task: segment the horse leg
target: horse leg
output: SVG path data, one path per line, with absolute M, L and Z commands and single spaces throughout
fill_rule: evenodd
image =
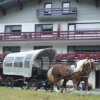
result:
M 74 80 L 72 80 L 73 82 L 73 88 L 69 91 L 76 91 L 78 87 L 78 81 Z
M 61 92 L 66 92 L 67 87 L 66 84 L 68 81 L 69 80 L 64 79 L 62 86 L 62 88 Z
M 88 78 L 85 82 L 85 86 L 86 94 L 88 94 Z
M 79 81 L 77 85 L 77 91 L 79 89 L 80 91 L 80 87 L 79 86 L 81 81 Z M 82 87 L 81 88 L 82 90 Z
M 53 90 L 57 92 L 61 92 L 58 90 L 59 85 L 59 81 L 55 79 L 54 81 Z

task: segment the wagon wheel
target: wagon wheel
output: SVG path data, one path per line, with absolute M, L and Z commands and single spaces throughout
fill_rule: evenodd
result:
M 33 90 L 37 90 L 38 88 L 38 81 L 36 79 L 32 79 L 30 80 L 28 85 L 29 89 Z
M 8 77 L 6 80 L 6 87 L 10 87 L 13 88 L 14 86 L 14 79 L 12 77 Z

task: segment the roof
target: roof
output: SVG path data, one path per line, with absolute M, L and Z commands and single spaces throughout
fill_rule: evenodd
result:
M 1 0 L 0 3 L 0 8 L 3 14 L 6 15 L 6 10 L 15 6 L 17 6 L 21 9 L 23 9 L 23 4 L 33 1 L 31 0 Z

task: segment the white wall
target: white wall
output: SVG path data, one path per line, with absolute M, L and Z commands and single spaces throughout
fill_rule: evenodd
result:
M 94 90 L 96 86 L 95 81 L 95 72 L 91 72 L 89 78 L 88 82 L 91 84 L 92 84 Z
M 63 30 L 67 30 L 67 24 L 70 22 L 92 22 L 90 21 L 100 22 L 100 7 L 96 7 L 94 1 L 95 0 L 79 0 L 79 2 L 78 4 L 75 0 L 70 0 L 70 1 L 71 1 L 71 6 L 77 7 L 78 11 L 78 16 L 77 20 L 72 21 L 70 20 L 65 20 L 61 21 L 57 20 L 54 21 L 54 20 L 42 21 L 42 22 L 37 19 L 36 13 L 36 9 L 37 9 L 41 8 L 40 9 L 44 7 L 44 3 L 51 2 L 52 2 L 54 8 L 58 7 L 59 9 L 62 5 L 62 1 L 63 3 L 65 0 L 51 0 L 47 1 L 49 0 L 45 0 L 40 4 L 38 4 L 38 1 L 33 1 L 30 3 L 24 5 L 23 10 L 21 10 L 17 7 L 13 7 L 13 8 L 7 10 L 7 12 L 6 16 L 2 16 L 4 15 L 0 14 L 0 32 L 4 32 L 4 25 L 9 24 L 7 25 L 11 24 L 14 25 L 18 24 L 22 24 L 23 26 L 22 25 L 22 30 L 23 32 L 28 31 L 34 31 L 34 28 L 35 24 L 44 24 L 49 23 L 47 24 L 52 24 L 54 25 L 54 29 L 52 30 L 56 31 L 57 30 L 57 26 L 59 22 L 61 24 L 61 28 L 62 32 Z M 65 1 L 69 1 L 68 0 Z
M 29 3 L 24 5 L 23 10 L 21 10 L 17 7 L 14 7 L 8 10 L 7 11 L 6 17 L 5 15 L 4 17 L 1 13 L 0 16 L 0 32 L 4 32 L 5 28 L 5 25 L 22 25 L 22 32 L 34 32 L 35 30 L 35 24 L 53 24 L 53 31 L 57 31 L 58 24 L 60 23 L 61 25 L 61 29 L 62 31 L 66 31 L 68 26 L 66 25 L 70 22 L 89 22 L 93 21 L 96 22 L 100 22 L 100 15 L 99 10 L 100 12 L 100 7 L 96 7 L 94 1 L 95 0 L 79 0 L 79 3 L 76 2 L 76 0 L 71 0 L 71 7 L 72 6 L 77 7 L 78 11 L 78 16 L 77 20 L 71 21 L 72 20 L 67 21 L 69 20 L 58 21 L 60 20 L 40 21 L 37 19 L 36 13 L 36 9 L 41 8 L 45 7 L 44 6 L 44 2 L 45 3 L 52 1 L 54 3 L 52 3 L 54 8 L 59 7 L 63 6 L 62 5 L 62 1 L 63 3 L 65 0 L 42 0 L 44 1 L 40 4 L 39 5 L 37 0 L 35 2 L 35 0 Z M 60 51 L 66 52 L 67 45 L 87 45 L 91 44 L 86 42 L 88 41 L 83 42 L 79 41 L 69 41 L 62 43 L 61 43 L 57 41 L 58 42 L 54 44 L 53 43 L 50 44 L 52 45 L 56 48 L 58 48 L 58 52 L 62 52 Z M 48 43 L 44 42 L 40 43 L 42 44 L 39 43 L 35 44 L 36 43 L 32 42 L 33 43 L 32 47 L 34 45 L 45 45 L 44 43 L 46 43 L 46 45 L 51 45 Z M 77 29 L 83 29 L 84 27 L 85 26 L 79 27 L 81 26 L 77 26 Z M 98 46 L 99 42 L 92 42 L 91 45 L 93 44 L 93 45 L 97 44 Z M 98 29 L 100 28 L 100 24 L 98 27 L 96 26 Z M 62 46 L 63 50 L 60 49 Z M 55 44 L 59 44 L 56 46 Z M 13 44 L 14 43 L 10 44 L 13 45 Z M 20 43 L 19 43 L 20 45 L 22 44 Z M 68 0 L 65 1 L 69 1 Z M 94 27 L 93 25 L 92 27 Z M 3 45 L 5 45 L 4 43 Z
M 29 3 L 25 5 L 24 4 L 23 10 L 21 10 L 17 7 L 13 7 L 13 8 L 7 10 L 6 16 L 3 16 L 1 13 L 0 18 L 0 23 L 24 23 L 22 22 L 26 23 L 29 22 L 27 23 L 31 22 L 32 24 L 33 21 L 37 21 L 36 14 L 36 10 L 38 6 L 39 6 L 37 2 L 35 3 L 36 2 L 32 2 L 30 3 Z

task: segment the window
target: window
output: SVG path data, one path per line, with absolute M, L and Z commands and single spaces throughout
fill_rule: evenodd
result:
M 12 35 L 12 32 L 15 32 L 16 34 L 15 35 L 20 35 L 21 33 L 20 33 L 21 32 L 21 28 L 23 27 L 21 25 L 7 25 L 5 26 L 5 31 L 6 33 L 5 36 L 4 36 L 5 38 L 9 38 L 10 35 Z M 17 33 L 16 32 L 17 32 Z M 14 35 L 14 34 L 13 34 Z
M 71 2 L 63 2 L 62 4 L 63 14 L 65 14 L 69 13 L 70 3 Z
M 45 10 L 45 13 L 43 13 L 47 15 L 51 15 L 51 13 L 52 3 L 45 3 L 45 8 L 44 6 Z
M 46 57 L 42 57 L 43 65 L 43 69 L 48 70 L 49 70 L 49 65 L 50 65 L 49 61 L 49 57 L 48 56 Z
M 34 46 L 34 50 L 40 49 L 51 48 L 53 47 L 51 46 Z
M 48 31 L 51 32 L 53 31 L 53 26 L 51 25 L 44 25 L 41 27 L 43 27 L 42 31 L 45 32 L 47 31 L 48 33 Z
M 75 31 L 76 29 L 76 24 L 74 23 L 69 23 L 68 26 L 68 30 L 71 31 Z
M 52 34 L 53 29 L 53 25 L 51 24 L 36 24 L 35 27 L 35 31 L 38 32 L 43 32 L 44 34 Z M 47 33 L 45 33 L 45 32 L 46 32 Z
M 20 52 L 20 47 L 18 46 L 6 46 L 8 47 L 3 47 L 3 52 L 9 52 L 7 53 L 12 52 Z
M 5 28 L 5 32 L 21 32 L 22 26 L 20 25 L 6 25 Z
M 14 63 L 14 67 L 22 67 L 23 57 L 16 57 Z
M 69 8 L 70 7 L 70 3 L 68 2 L 63 2 L 62 4 L 63 8 Z
M 30 66 L 30 62 L 33 55 L 31 54 L 27 54 L 29 55 L 26 55 L 24 63 L 24 67 L 27 68 L 31 67 Z
M 68 24 L 69 37 L 69 39 L 71 39 L 75 38 L 75 36 L 76 24 L 72 24 L 74 23 L 70 24 L 72 23 Z
M 99 52 L 100 50 L 100 46 L 68 46 L 67 49 L 68 52 L 79 52 L 77 53 L 82 52 Z
M 4 62 L 4 66 L 8 67 L 12 67 L 12 64 L 14 57 L 7 57 Z
M 47 9 L 51 9 L 52 5 L 52 3 L 45 3 L 45 8 Z

